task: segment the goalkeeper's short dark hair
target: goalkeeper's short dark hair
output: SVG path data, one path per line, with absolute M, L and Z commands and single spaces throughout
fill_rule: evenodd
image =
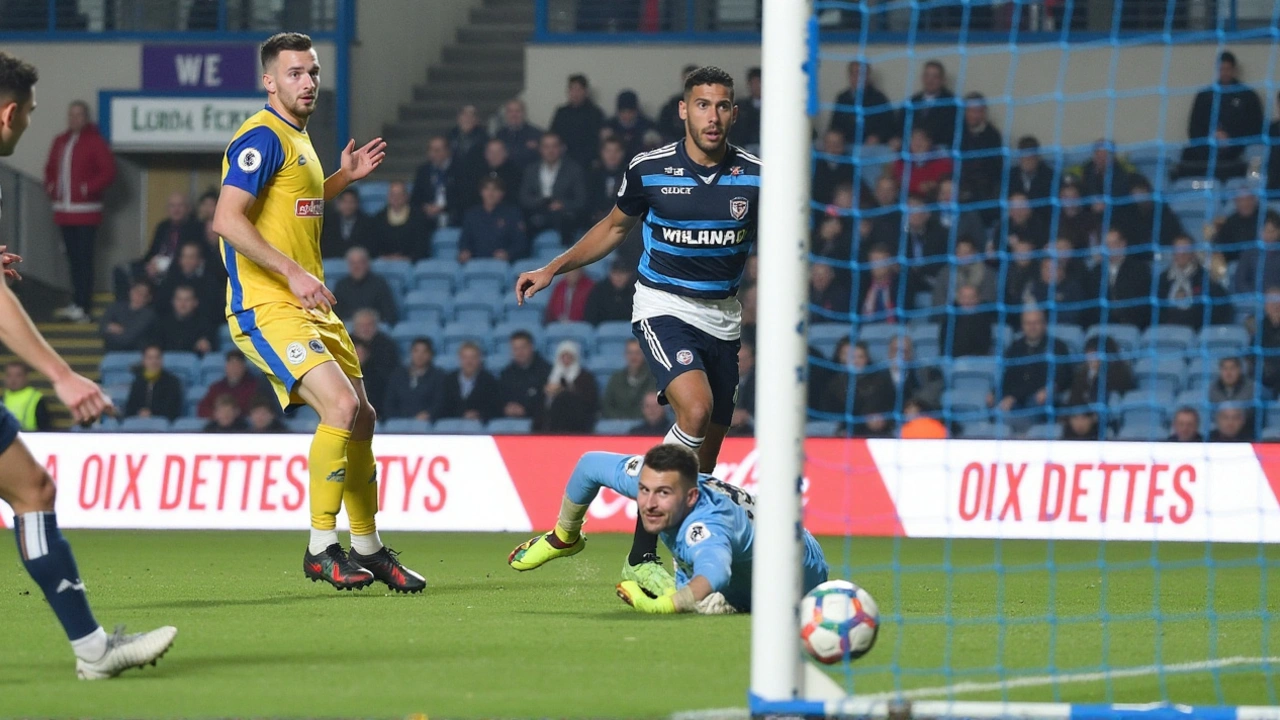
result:
M 662 444 L 651 449 L 644 455 L 644 466 L 652 471 L 663 472 L 674 471 L 678 473 L 682 481 L 690 486 L 696 485 L 699 472 L 699 460 L 692 450 L 682 445 L 670 444 Z
M 683 94 L 687 97 L 693 88 L 704 85 L 722 85 L 729 89 L 732 98 L 734 83 L 732 76 L 721 68 L 713 66 L 703 66 L 686 75 Z

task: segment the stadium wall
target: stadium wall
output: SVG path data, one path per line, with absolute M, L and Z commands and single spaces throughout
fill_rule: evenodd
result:
M 947 67 L 951 88 L 982 92 L 989 100 L 993 120 L 1008 141 L 1024 134 L 1035 134 L 1047 145 L 1059 134 L 1064 145 L 1083 145 L 1106 135 L 1113 121 L 1115 142 L 1185 142 L 1188 117 L 1195 93 L 1215 78 L 1217 45 L 1204 43 L 1172 46 L 1069 47 L 1052 44 L 1020 46 L 1015 55 L 1007 45 L 970 46 L 967 56 L 957 55 L 955 46 L 919 45 L 912 60 L 896 45 L 871 45 L 873 78 L 895 104 L 909 96 L 905 81 L 917 82 L 919 64 L 936 57 Z M 745 85 L 746 69 L 759 63 L 759 47 L 745 44 L 699 45 L 674 43 L 626 45 L 532 44 L 526 48 L 526 97 L 533 123 L 547 124 L 556 106 L 564 102 L 564 86 L 567 75 L 584 71 L 592 82 L 596 101 L 612 116 L 617 92 L 629 88 L 639 93 L 643 107 L 652 117 L 676 90 L 680 69 L 687 63 L 721 65 Z M 1238 58 L 1243 79 L 1260 92 L 1269 117 L 1280 85 L 1280 68 L 1271 67 L 1275 56 L 1266 42 L 1231 46 Z M 826 62 L 820 68 L 820 99 L 829 104 L 846 85 L 845 64 Z M 1118 99 L 1108 115 L 1108 88 L 1137 95 Z M 855 55 L 857 46 L 824 46 L 824 53 Z M 1053 97 L 1064 65 L 1063 89 L 1070 101 Z M 1009 108 L 995 100 L 1006 95 L 1026 104 Z M 1162 118 L 1161 105 L 1168 96 L 1168 111 Z M 828 121 L 824 114 L 817 126 L 824 129 Z
M 822 535 L 1280 543 L 1280 445 L 1009 441 L 928 441 L 809 439 L 804 481 L 805 525 Z M 74 528 L 200 529 L 298 529 L 307 527 L 307 435 L 169 435 L 160 449 L 153 435 L 80 434 L 70 443 L 65 434 L 25 434 L 32 452 L 57 481 L 59 525 Z M 592 450 L 642 454 L 655 439 L 635 437 L 425 436 L 383 435 L 376 444 L 381 496 L 380 528 L 407 531 L 533 531 L 553 526 L 565 484 L 579 456 Z M 728 438 L 716 475 L 751 492 L 757 483 L 757 453 L 753 438 Z M 632 532 L 636 505 L 605 489 L 589 509 L 589 532 Z
M 352 49 L 351 128 L 357 139 L 368 139 L 382 134 L 384 124 L 395 120 L 399 105 L 411 101 L 414 85 L 425 84 L 427 67 L 440 61 L 445 46 L 454 41 L 457 29 L 467 21 L 471 10 L 482 5 L 484 0 L 451 0 L 447 2 L 423 2 L 419 0 L 380 0 L 357 3 L 357 40 Z M 396 150 L 425 156 L 425 148 L 405 148 Z

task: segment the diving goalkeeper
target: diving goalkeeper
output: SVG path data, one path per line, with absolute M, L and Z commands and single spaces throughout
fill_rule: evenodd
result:
M 602 487 L 606 487 L 636 500 L 641 520 L 647 532 L 656 533 L 674 554 L 677 567 L 676 588 L 654 599 L 631 580 L 617 585 L 618 596 L 640 612 L 662 614 L 684 612 L 719 614 L 750 611 L 751 601 L 754 498 L 742 489 L 698 472 L 699 462 L 693 452 L 681 445 L 655 446 L 642 457 L 602 452 L 587 452 L 577 464 L 569 480 L 555 529 L 520 544 L 510 555 L 507 562 L 518 571 L 532 570 L 556 558 L 574 556 L 586 546 L 581 530 L 587 509 Z M 828 579 L 828 569 L 821 547 L 806 530 L 802 588 L 804 593 Z

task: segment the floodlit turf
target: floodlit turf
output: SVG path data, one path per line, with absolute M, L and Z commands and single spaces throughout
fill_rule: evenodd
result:
M 291 716 L 432 717 L 662 717 L 681 710 L 745 705 L 750 620 L 745 616 L 656 618 L 637 615 L 615 598 L 612 589 L 630 538 L 595 535 L 583 554 L 522 575 L 507 568 L 504 557 L 523 536 L 482 534 L 394 534 L 390 543 L 431 582 L 426 596 L 394 596 L 378 590 L 342 594 L 300 576 L 304 533 L 102 532 L 69 532 L 100 622 L 141 630 L 165 623 L 180 627 L 176 646 L 157 668 L 132 671 L 114 682 L 77 682 L 69 650 L 43 600 L 10 553 L 0 592 L 5 648 L 0 664 L 0 716 L 165 717 Z M 1280 550 L 1221 546 L 1213 548 L 1213 583 L 1208 582 L 1205 545 L 1163 545 L 1158 604 L 1153 602 L 1152 545 L 1107 545 L 1102 569 L 1098 543 L 1056 544 L 1051 555 L 1059 567 L 1054 584 L 1048 581 L 1046 543 L 950 542 L 930 541 L 856 540 L 824 540 L 836 576 L 853 576 L 881 601 L 884 625 L 877 650 L 854 666 L 852 681 L 860 693 L 994 679 L 992 668 L 1002 654 L 1006 669 L 1037 675 L 1054 663 L 1063 672 L 1154 663 L 1157 606 L 1168 616 L 1158 627 L 1165 662 L 1280 654 L 1280 631 L 1258 618 L 1259 607 L 1280 608 L 1280 577 L 1261 582 L 1266 566 L 1280 562 Z M 1181 702 L 1275 703 L 1276 680 L 1253 666 L 1223 672 L 1217 685 L 1210 673 L 1168 678 L 1167 694 Z M 1114 701 L 1152 701 L 1164 696 L 1158 676 L 1111 682 Z M 1104 701 L 1108 685 L 1094 681 L 1062 687 L 1055 695 L 1066 701 Z M 1013 699 L 1054 700 L 1055 690 L 1038 686 L 1010 694 Z M 1210 587 L 1217 613 L 1215 649 L 1205 611 Z M 843 565 L 847 547 L 857 559 L 850 573 Z M 1060 619 L 1055 631 L 1045 615 L 1052 605 Z M 993 620 L 999 613 L 1012 621 L 1002 633 Z M 1111 613 L 1107 634 L 1098 613 Z M 907 571 L 894 575 L 895 555 Z M 953 675 L 940 671 L 949 656 Z

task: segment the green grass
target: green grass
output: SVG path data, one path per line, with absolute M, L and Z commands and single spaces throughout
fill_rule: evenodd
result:
M 179 626 L 177 645 L 158 665 L 108 683 L 78 683 L 65 638 L 12 554 L 0 590 L 6 650 L 0 658 L 0 716 L 118 717 L 339 716 L 394 717 L 424 712 L 433 717 L 662 717 L 681 710 L 744 705 L 748 668 L 749 617 L 639 617 L 615 598 L 612 587 L 630 538 L 594 535 L 585 554 L 524 575 L 507 569 L 504 557 L 522 536 L 475 534 L 394 534 L 392 543 L 432 583 L 424 597 L 393 596 L 376 589 L 343 594 L 301 578 L 302 533 L 106 532 L 69 532 L 99 621 L 143 630 L 163 623 Z M 835 676 L 861 693 L 995 679 L 998 661 L 1011 673 L 1043 674 L 1051 662 L 1062 672 L 1151 664 L 1159 636 L 1165 663 L 1231 656 L 1280 655 L 1280 630 L 1257 617 L 1260 607 L 1280 608 L 1280 576 L 1263 583 L 1265 568 L 1280 561 L 1280 548 L 1214 546 L 1211 582 L 1204 545 L 1162 545 L 1158 595 L 1151 544 L 1086 544 L 858 540 L 849 545 L 857 561 L 850 574 L 881 603 L 883 627 L 876 651 Z M 1010 699 L 1143 702 L 1169 697 L 1178 702 L 1256 704 L 1274 703 L 1277 681 L 1255 666 L 1211 674 L 1139 678 L 1015 691 Z M 844 539 L 824 540 L 834 576 L 846 576 Z M 1044 566 L 1051 554 L 1058 567 L 1053 584 Z M 1217 621 L 1206 619 L 1210 588 Z M 1154 606 L 1167 616 L 1158 625 L 1151 615 Z M 905 571 L 892 571 L 895 555 Z

